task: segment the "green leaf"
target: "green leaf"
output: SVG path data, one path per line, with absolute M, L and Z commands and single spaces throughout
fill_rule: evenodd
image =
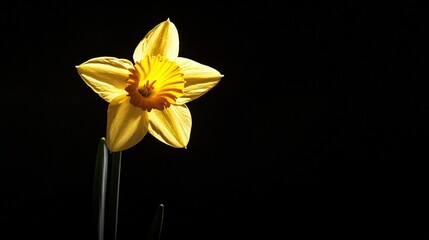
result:
M 162 204 L 160 204 L 155 214 L 148 232 L 147 240 L 160 240 L 162 229 L 164 214 L 164 205 Z
M 105 138 L 101 138 L 98 145 L 97 153 L 96 158 L 94 175 L 93 184 L 93 215 L 96 226 L 97 236 L 98 240 L 104 240 L 105 209 L 106 199 L 106 194 L 108 163 L 108 150 L 105 142 Z

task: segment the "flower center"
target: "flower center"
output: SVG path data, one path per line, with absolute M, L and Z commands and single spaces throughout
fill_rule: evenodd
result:
M 154 89 L 153 85 L 155 84 L 156 80 L 151 83 L 150 83 L 148 79 L 145 84 L 140 88 L 138 88 L 138 92 L 144 97 L 149 97 L 153 90 Z
M 163 110 L 176 102 L 177 97 L 182 97 L 185 83 L 182 69 L 173 61 L 172 61 L 159 55 L 157 56 L 146 56 L 142 61 L 135 64 L 127 81 L 127 86 L 125 89 L 128 93 L 131 104 L 142 109 L 142 110 L 150 112 L 152 109 Z

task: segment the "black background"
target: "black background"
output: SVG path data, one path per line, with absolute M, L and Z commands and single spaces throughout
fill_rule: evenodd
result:
M 194 121 L 188 149 L 173 149 L 148 135 L 136 146 L 122 153 L 118 239 L 145 239 L 152 216 L 160 202 L 166 207 L 162 239 L 301 239 L 311 237 L 343 238 L 411 234 L 402 224 L 408 218 L 400 216 L 413 206 L 397 200 L 405 194 L 394 191 L 384 196 L 385 189 L 406 189 L 422 182 L 424 175 L 418 174 L 419 162 L 427 160 L 424 141 L 428 136 L 428 105 L 422 97 L 428 93 L 427 78 L 423 77 L 428 61 L 428 7 L 395 2 L 327 1 L 296 1 L 220 4 L 207 1 L 191 5 L 118 1 L 93 3 L 77 2 L 1 3 L 2 74 L 1 173 L 1 234 L 10 234 L 9 239 L 96 239 L 91 216 L 92 184 L 98 140 L 105 135 L 107 103 L 91 90 L 78 75 L 75 66 L 95 57 L 108 56 L 131 59 L 134 49 L 149 30 L 168 17 L 177 26 L 180 39 L 180 55 L 213 67 L 225 75 L 218 85 L 201 98 L 188 104 Z

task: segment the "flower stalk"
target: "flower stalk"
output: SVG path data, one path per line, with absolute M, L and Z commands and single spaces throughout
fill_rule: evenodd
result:
M 96 234 L 98 240 L 104 240 L 104 234 L 106 199 L 106 192 L 108 172 L 108 150 L 105 142 L 105 138 L 101 138 L 98 145 L 95 167 L 94 173 L 93 188 L 93 218 L 96 225 Z
M 122 152 L 114 152 L 110 154 L 111 156 L 110 160 L 107 146 L 105 142 L 105 138 L 101 138 L 98 146 L 97 153 L 94 176 L 93 195 L 93 199 L 94 219 L 96 226 L 96 234 L 98 240 L 109 240 L 117 240 L 117 235 L 118 210 L 119 202 L 119 196 L 120 176 Z M 110 167 L 110 174 L 108 171 Z
M 114 152 L 111 154 L 112 158 L 110 163 L 111 169 L 109 179 L 110 180 L 109 185 L 109 194 L 107 214 L 107 220 L 106 224 L 107 228 L 106 230 L 107 236 L 107 240 L 117 240 L 117 226 L 118 218 L 119 196 L 120 178 L 121 164 L 122 152 L 120 151 L 118 152 Z
M 122 152 L 114 152 L 110 154 L 111 157 L 109 162 L 109 155 L 107 146 L 105 142 L 105 138 L 101 138 L 98 144 L 93 183 L 93 216 L 96 230 L 97 240 L 117 240 L 118 224 L 119 195 Z M 164 215 L 164 205 L 160 204 L 152 220 L 147 236 L 147 240 L 159 240 L 161 235 Z M 108 171 L 110 168 L 110 174 Z

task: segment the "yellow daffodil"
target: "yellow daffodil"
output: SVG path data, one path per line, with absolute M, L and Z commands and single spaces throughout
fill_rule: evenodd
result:
M 111 57 L 98 57 L 89 60 L 76 67 L 79 74 L 86 84 L 101 97 L 108 102 L 106 144 L 111 152 L 116 152 L 131 148 L 141 141 L 148 132 L 163 143 L 178 148 L 186 148 L 189 141 L 192 123 L 191 114 L 186 103 L 198 98 L 214 87 L 223 76 L 215 69 L 187 58 L 178 57 L 179 49 L 179 38 L 177 28 L 168 18 L 149 31 L 136 47 L 133 55 L 134 65 L 130 60 Z

